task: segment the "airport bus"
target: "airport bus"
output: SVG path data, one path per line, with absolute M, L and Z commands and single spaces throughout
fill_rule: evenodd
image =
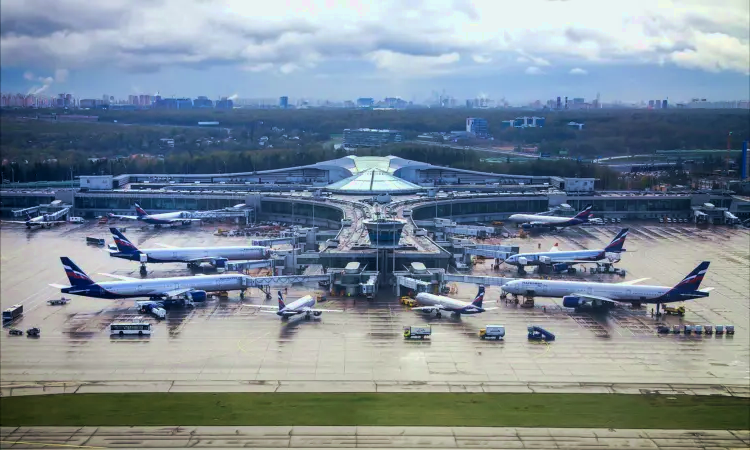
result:
M 151 324 L 147 322 L 134 321 L 132 322 L 118 322 L 110 324 L 110 334 L 122 336 L 127 335 L 137 335 L 141 336 L 146 335 L 150 335 L 152 330 Z
M 2 316 L 3 321 L 11 321 L 15 319 L 23 314 L 23 305 L 17 304 L 10 307 L 3 311 Z

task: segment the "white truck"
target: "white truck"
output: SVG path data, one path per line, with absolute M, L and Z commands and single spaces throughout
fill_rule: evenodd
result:
M 505 327 L 501 325 L 486 325 L 486 327 L 479 330 L 479 335 L 481 339 L 493 339 L 500 340 L 504 338 L 505 334 Z
M 431 326 L 404 326 L 404 339 L 410 339 L 414 338 L 423 339 L 431 335 Z

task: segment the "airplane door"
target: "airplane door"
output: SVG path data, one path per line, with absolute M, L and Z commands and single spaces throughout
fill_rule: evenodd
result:
M 589 286 L 586 289 L 587 294 L 588 294 L 592 295 L 593 293 L 593 287 Z
M 138 285 L 137 288 L 136 293 L 141 293 L 143 290 L 143 285 Z

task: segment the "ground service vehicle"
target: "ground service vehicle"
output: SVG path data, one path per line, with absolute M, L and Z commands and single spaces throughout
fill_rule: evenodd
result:
M 110 324 L 110 334 L 122 336 L 127 335 L 137 335 L 141 336 L 146 335 L 150 335 L 152 330 L 151 324 L 147 322 L 134 321 L 132 322 L 118 322 Z
M 423 339 L 431 335 L 431 326 L 404 326 L 404 338 L 408 339 L 415 338 Z
M 707 335 L 712 335 L 713 333 L 713 326 L 711 325 L 705 325 L 704 329 L 704 333 Z
M 725 330 L 723 325 L 716 325 L 715 330 L 715 334 L 718 335 L 723 335 Z
M 504 338 L 505 334 L 505 330 L 504 326 L 500 325 L 487 325 L 486 327 L 479 330 L 479 335 L 481 339 L 493 339 L 500 340 Z
M 402 296 L 399 301 L 402 304 L 409 307 L 413 307 L 417 306 L 417 302 L 413 298 L 406 296 Z
M 677 315 L 681 317 L 685 315 L 685 311 L 686 311 L 684 306 L 675 307 L 673 306 L 664 306 L 664 313 L 668 315 Z
M 69 301 L 69 299 L 62 297 L 59 299 L 55 299 L 49 300 L 48 299 L 47 304 L 52 306 L 63 305 L 67 304 Z
M 40 329 L 37 327 L 34 327 L 27 329 L 26 334 L 30 337 L 38 337 L 40 334 Z
M 10 307 L 3 311 L 2 317 L 4 322 L 7 321 L 11 321 L 15 319 L 23 314 L 23 305 L 17 304 Z
M 541 327 L 532 325 L 527 328 L 528 334 L 528 340 L 535 341 L 554 341 L 556 336 L 552 333 L 546 330 Z
M 728 325 L 725 327 L 725 331 L 727 335 L 734 335 L 735 333 L 734 326 L 732 325 Z
M 20 330 L 15 328 L 11 328 L 10 330 L 9 328 L 9 335 L 12 336 L 19 336 L 23 335 L 23 331 Z

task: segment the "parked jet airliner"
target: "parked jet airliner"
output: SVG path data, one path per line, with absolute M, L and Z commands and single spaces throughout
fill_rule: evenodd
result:
M 185 211 L 171 212 L 169 213 L 149 214 L 136 203 L 134 204 L 137 216 L 118 215 L 109 213 L 108 217 L 115 218 L 141 221 L 145 223 L 159 226 L 164 225 L 170 225 L 180 223 L 185 225 L 201 220 L 192 218 L 192 213 Z
M 62 293 L 98 298 L 109 299 L 134 298 L 167 299 L 185 298 L 194 301 L 204 301 L 207 296 L 206 292 L 238 290 L 247 289 L 243 282 L 244 275 L 234 274 L 145 279 L 141 279 L 109 274 L 102 274 L 120 280 L 109 282 L 95 282 L 67 257 L 61 257 L 62 264 L 71 286 L 52 284 L 51 286 L 60 288 Z
M 523 229 L 542 228 L 562 228 L 581 224 L 589 221 L 591 214 L 592 205 L 588 205 L 580 212 L 573 217 L 568 217 L 550 216 L 538 214 L 513 214 L 507 219 L 511 222 L 520 223 Z
M 315 308 L 316 301 L 311 295 L 306 295 L 288 304 L 285 304 L 281 291 L 278 291 L 278 306 L 266 305 L 257 305 L 249 304 L 244 306 L 266 309 L 276 310 L 275 313 L 283 319 L 281 320 L 286 320 L 290 317 L 301 314 L 305 314 L 305 319 L 310 319 L 312 315 L 319 316 L 324 312 L 344 312 L 340 310 L 319 309 Z
M 441 311 L 448 311 L 457 316 L 464 314 L 478 314 L 490 310 L 498 309 L 494 307 L 486 308 L 482 306 L 485 290 L 484 286 L 479 285 L 478 293 L 472 302 L 466 302 L 443 296 L 426 293 L 419 293 L 416 297 L 416 301 L 423 306 L 411 308 L 413 310 L 431 312 L 436 310 L 436 317 L 441 318 Z
M 179 248 L 175 247 L 163 248 L 139 249 L 116 228 L 110 228 L 118 251 L 110 251 L 110 256 L 145 263 L 157 263 L 180 262 L 187 263 L 192 266 L 207 262 L 217 268 L 223 268 L 227 260 L 244 260 L 269 259 L 271 252 L 270 248 L 261 246 L 203 247 L 195 247 Z
M 542 265 L 591 263 L 592 262 L 605 261 L 611 263 L 620 261 L 620 253 L 625 251 L 623 245 L 630 229 L 624 227 L 605 248 L 592 250 L 562 251 L 558 251 L 557 247 L 553 247 L 549 252 L 523 253 L 510 256 L 504 262 L 511 265 L 518 266 L 520 271 L 524 266 L 531 265 L 541 266 Z
M 514 280 L 502 286 L 504 292 L 516 295 L 532 295 L 544 297 L 563 298 L 563 307 L 575 308 L 589 304 L 593 306 L 612 306 L 616 304 L 668 303 L 707 297 L 711 288 L 698 290 L 710 263 L 706 261 L 700 264 L 678 284 L 674 287 L 654 286 L 637 286 L 632 284 L 640 280 L 621 283 L 605 283 L 547 280 Z
M 48 215 L 44 214 L 32 218 L 27 212 L 26 215 L 26 221 L 7 221 L 5 220 L 1 223 L 6 223 L 21 224 L 26 225 L 27 228 L 30 229 L 35 226 L 39 226 L 40 228 L 47 227 L 51 227 L 55 224 L 66 223 L 65 221 L 51 220 Z

